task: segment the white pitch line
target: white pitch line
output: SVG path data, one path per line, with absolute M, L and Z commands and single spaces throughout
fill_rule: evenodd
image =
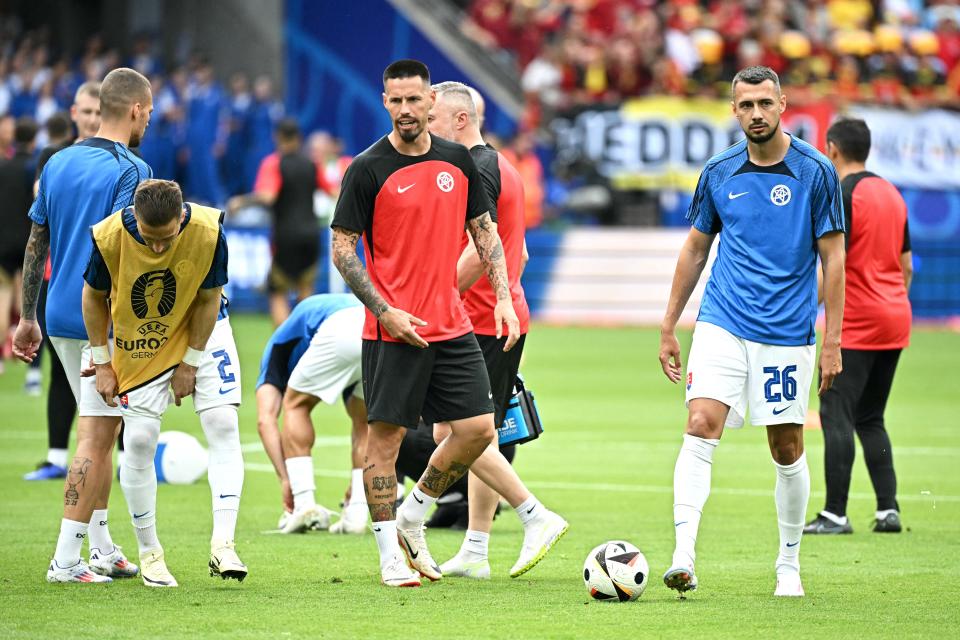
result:
M 583 482 L 581 483 L 545 481 L 533 481 L 525 483 L 528 487 L 536 489 L 547 489 L 586 492 L 604 491 L 613 492 L 670 494 L 674 491 L 672 485 L 637 485 Z M 905 494 L 898 495 L 898 500 L 906 502 L 928 502 L 934 504 L 938 502 L 960 503 L 960 496 L 952 495 L 940 495 L 925 492 L 921 495 Z M 772 498 L 773 486 L 768 489 L 711 488 L 711 494 Z M 319 477 L 348 479 L 351 472 L 326 469 L 314 469 L 314 475 Z M 273 465 L 258 463 L 246 463 L 245 468 L 249 470 L 274 473 Z M 876 496 L 866 493 L 851 493 L 850 499 L 874 500 Z M 811 494 L 819 496 L 824 493 L 816 491 Z

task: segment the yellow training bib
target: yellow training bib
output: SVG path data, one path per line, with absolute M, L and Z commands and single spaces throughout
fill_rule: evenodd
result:
M 136 239 L 123 225 L 123 211 L 118 211 L 91 228 L 93 239 L 103 258 L 111 278 L 110 296 L 114 338 L 112 364 L 117 376 L 120 394 L 126 393 L 155 379 L 181 362 L 188 343 L 188 327 L 197 291 L 210 269 L 218 242 L 220 210 L 189 203 L 185 203 L 191 216 L 169 249 L 159 255 Z

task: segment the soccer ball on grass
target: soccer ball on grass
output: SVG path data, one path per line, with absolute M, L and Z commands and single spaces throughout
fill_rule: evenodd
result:
M 595 547 L 588 555 L 584 563 L 583 576 L 586 588 L 591 597 L 598 600 L 634 601 L 643 593 L 648 581 L 649 567 L 646 558 L 636 546 L 624 541 L 610 541 Z

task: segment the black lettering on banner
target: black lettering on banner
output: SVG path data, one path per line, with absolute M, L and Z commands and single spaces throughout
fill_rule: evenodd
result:
M 685 165 L 700 167 L 705 164 L 707 160 L 714 155 L 713 144 L 713 130 L 704 123 L 688 121 L 683 124 L 683 160 Z
M 670 148 L 670 135 L 669 130 L 665 124 L 657 122 L 644 122 L 640 128 L 640 159 L 643 166 L 665 163 L 669 160 Z

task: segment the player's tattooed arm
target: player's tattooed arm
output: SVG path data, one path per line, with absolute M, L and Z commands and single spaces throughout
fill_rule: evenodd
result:
M 438 495 L 442 495 L 445 491 L 464 475 L 469 471 L 469 466 L 455 461 L 451 461 L 448 470 L 442 471 L 429 463 L 421 479 L 423 487 Z
M 36 311 L 49 248 L 49 227 L 33 222 L 25 252 L 22 272 L 23 276 L 22 293 L 22 316 L 25 320 L 36 321 Z
M 475 218 L 468 220 L 468 229 L 473 238 L 477 254 L 496 294 L 498 300 L 509 299 L 510 295 L 505 258 L 502 243 L 497 232 L 497 226 L 488 212 Z
M 79 500 L 79 488 L 84 487 L 92 461 L 91 459 L 77 456 L 73 460 L 67 475 L 65 492 L 64 493 L 64 502 L 65 506 L 76 506 Z
M 356 252 L 357 244 L 360 238 L 360 233 L 335 226 L 333 233 L 333 261 L 339 272 L 358 299 L 378 318 L 390 307 L 373 285 L 365 268 Z

